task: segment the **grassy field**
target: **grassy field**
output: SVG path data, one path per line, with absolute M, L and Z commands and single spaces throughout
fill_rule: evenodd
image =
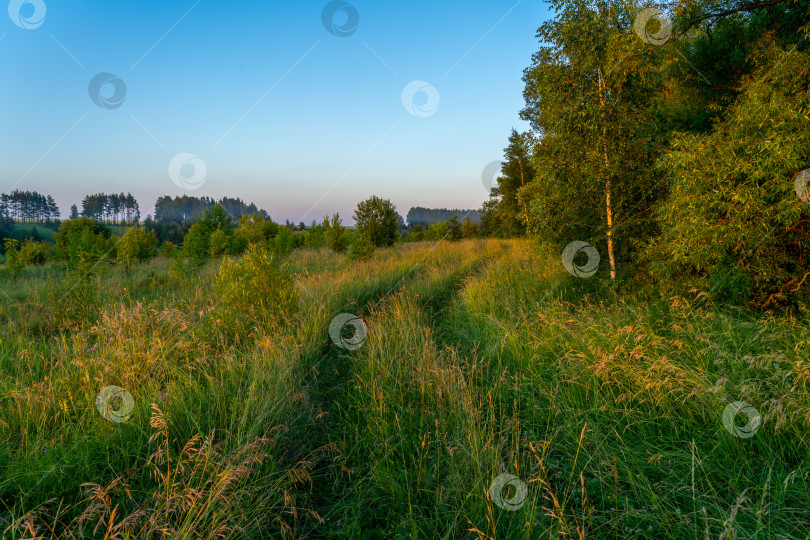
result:
M 28 223 L 16 222 L 11 237 L 19 240 L 34 237 L 34 229 L 36 233 L 41 241 L 45 241 L 50 243 L 54 242 L 55 226 L 49 226 L 43 223 Z
M 220 262 L 180 269 L 159 258 L 126 274 L 111 265 L 82 280 L 59 266 L 27 269 L 19 279 L 0 282 L 0 538 L 692 538 L 810 538 L 810 446 L 810 320 L 807 313 L 759 314 L 738 308 L 706 306 L 625 286 L 614 292 L 601 273 L 591 279 L 576 279 L 564 271 L 558 251 L 525 240 L 402 244 L 361 263 L 327 251 L 296 250 L 282 267 L 294 276 L 300 310 L 288 321 L 236 331 L 216 286 Z M 96 405 L 97 394 L 111 384 L 125 389 L 133 398 L 131 416 L 120 422 L 103 417 Z M 346 348 L 351 332 L 330 338 L 330 321 L 343 312 L 360 317 L 368 331 L 364 341 Z M 724 410 L 743 400 L 756 410 L 747 426 L 743 413 L 724 425 Z M 113 399 L 112 410 L 128 405 Z
M 54 243 L 54 236 L 59 226 L 58 222 L 51 225 L 44 223 L 15 222 L 13 230 L 9 237 L 19 240 L 34 237 L 35 233 L 39 236 L 39 240 L 50 243 Z M 124 233 L 127 227 L 117 224 L 107 224 L 113 235 L 119 235 Z

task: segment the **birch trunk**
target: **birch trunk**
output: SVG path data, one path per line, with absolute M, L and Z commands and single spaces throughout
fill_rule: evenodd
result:
M 598 68 L 598 77 L 602 122 L 602 147 L 606 181 L 606 207 L 607 229 L 607 238 L 608 254 L 610 266 L 610 276 L 614 282 L 616 278 L 616 271 L 613 240 L 613 214 L 611 196 L 611 184 L 609 170 L 609 159 L 607 143 L 606 98 L 606 85 L 601 68 Z

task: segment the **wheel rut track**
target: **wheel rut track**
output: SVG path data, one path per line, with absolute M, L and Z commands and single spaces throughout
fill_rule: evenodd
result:
M 319 350 L 304 355 L 304 363 L 310 371 L 308 387 L 313 413 L 305 430 L 307 451 L 298 451 L 299 455 L 310 456 L 312 482 L 305 507 L 316 512 L 322 518 L 329 518 L 342 500 L 347 496 L 351 488 L 347 471 L 352 470 L 352 479 L 363 475 L 367 464 L 346 462 L 341 446 L 341 409 L 345 408 L 353 375 L 354 355 L 335 346 L 327 338 Z M 449 345 L 449 333 L 442 328 L 441 316 L 470 276 L 477 275 L 496 257 L 502 253 L 502 249 L 497 252 L 483 254 L 467 265 L 461 264 L 444 276 L 444 283 L 435 293 L 428 296 L 415 298 L 417 306 L 427 314 L 427 322 L 438 344 Z M 419 273 L 413 273 L 401 281 L 396 292 L 390 291 L 381 295 L 371 295 L 353 305 L 358 316 L 367 316 L 388 297 L 404 292 L 420 277 Z M 306 538 L 339 537 L 339 531 L 331 531 L 329 523 L 322 524 L 309 512 L 304 524 L 299 524 L 295 537 Z

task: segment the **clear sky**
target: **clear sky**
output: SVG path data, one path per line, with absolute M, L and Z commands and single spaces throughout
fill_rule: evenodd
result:
M 33 190 L 53 195 L 64 213 L 89 193 L 131 192 L 140 203 L 144 218 L 160 195 L 232 196 L 255 202 L 278 220 L 311 221 L 338 210 L 348 221 L 357 202 L 373 194 L 392 199 L 403 216 L 411 206 L 478 208 L 488 195 L 480 177 L 486 165 L 501 158 L 511 128 L 528 129 L 517 115 L 523 105 L 521 76 L 537 46 L 535 31 L 548 16 L 547 6 L 536 0 L 370 2 L 360 1 L 215 2 L 211 0 L 108 2 L 76 0 L 10 0 L 8 17 L 0 14 L 0 157 L 0 191 Z

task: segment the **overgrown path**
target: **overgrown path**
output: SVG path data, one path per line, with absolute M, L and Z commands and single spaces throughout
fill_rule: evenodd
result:
M 348 458 L 352 436 L 346 436 L 359 428 L 348 423 L 350 417 L 351 397 L 356 385 L 357 369 L 356 362 L 362 362 L 362 353 L 358 351 L 347 351 L 335 346 L 327 335 L 318 348 L 303 354 L 299 364 L 309 372 L 306 387 L 308 413 L 306 424 L 295 426 L 288 444 L 296 445 L 295 455 L 303 456 L 300 463 L 309 476 L 298 495 L 298 506 L 304 510 L 295 537 L 320 537 L 332 535 L 341 536 L 339 526 L 335 524 L 338 510 L 350 494 L 357 477 L 368 472 L 363 461 Z M 359 316 L 368 325 L 370 341 L 378 338 L 373 334 L 381 328 L 377 321 L 387 316 L 391 301 L 406 294 L 415 296 L 433 320 L 450 301 L 455 292 L 470 275 L 474 274 L 502 248 L 494 248 L 494 243 L 483 250 L 426 262 L 410 270 L 398 279 L 393 288 L 381 282 L 370 283 L 344 306 L 344 310 Z

